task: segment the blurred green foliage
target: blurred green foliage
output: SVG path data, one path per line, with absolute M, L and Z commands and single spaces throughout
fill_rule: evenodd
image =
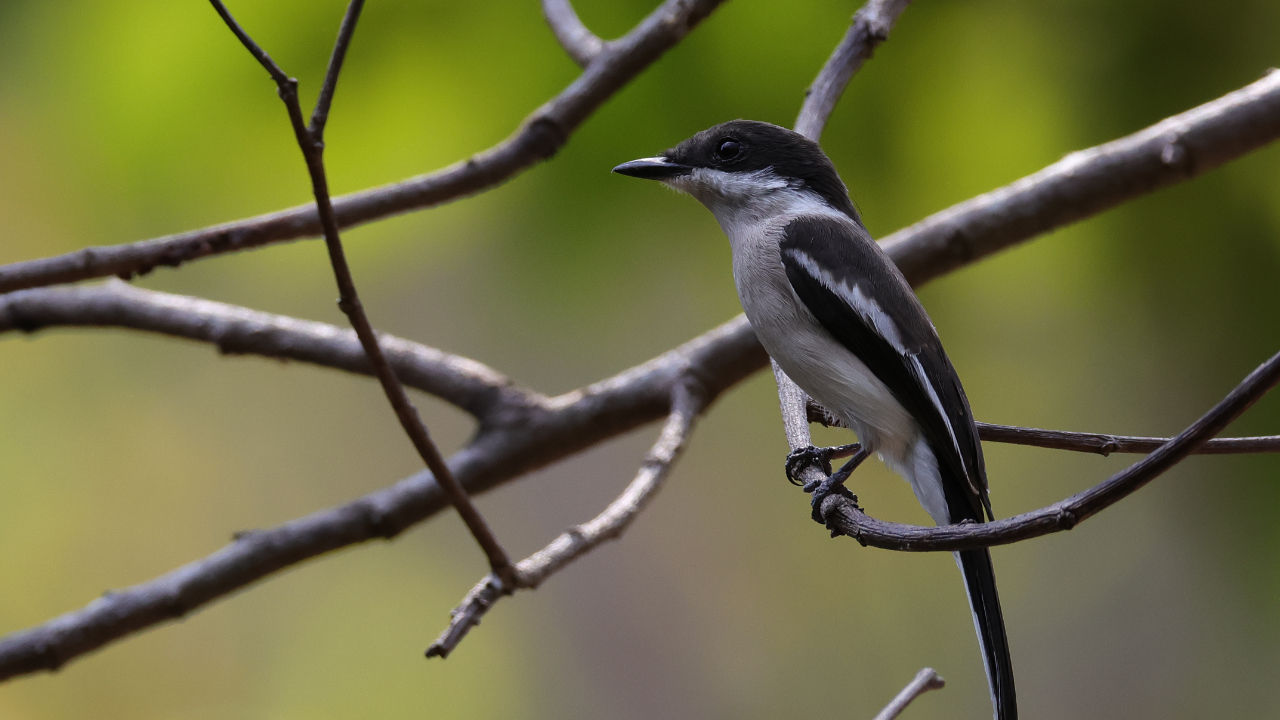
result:
M 855 718 L 872 716 L 922 665 L 935 666 L 950 683 L 909 710 L 913 718 L 987 717 L 987 691 L 961 585 L 950 558 L 862 550 L 808 522 L 806 498 L 782 480 L 783 445 L 771 380 L 759 375 L 715 406 L 661 498 L 627 535 L 532 593 L 504 602 L 447 663 L 419 657 L 483 566 L 454 517 L 442 516 L 391 543 L 355 548 L 302 566 L 174 624 L 120 643 L 53 674 L 0 686 L 0 719 L 161 718 Z M 725 243 L 709 214 L 691 201 L 607 171 L 734 116 L 791 124 L 804 89 L 844 30 L 855 5 L 828 0 L 728 3 L 586 123 L 555 159 L 484 195 L 349 232 L 349 255 L 378 327 L 482 360 L 547 393 L 571 389 L 646 359 L 737 313 Z M 204 346 L 120 331 L 57 330 L 0 339 L 0 630 L 18 630 L 218 549 L 236 529 L 269 526 L 374 490 L 418 469 L 374 383 L 304 366 L 219 356 Z M 939 280 L 921 292 L 983 421 L 1130 434 L 1175 433 L 1280 345 L 1280 154 L 1276 147 Z M 1033 171 L 1073 150 L 1126 134 L 1252 81 L 1277 60 L 1280 5 L 1272 1 L 921 0 L 850 87 L 823 140 L 877 236 Z M 0 263 L 161 235 L 306 202 L 306 176 L 273 86 L 203 2 L 5 0 L 0 14 Z M 1198 457 L 1074 532 L 995 550 L 1025 717 L 1259 717 L 1280 712 L 1280 687 L 1270 681 L 1280 660 L 1280 458 Z M 490 146 L 577 75 L 529 0 L 468 3 L 371 1 L 341 80 L 327 139 L 331 184 L 341 193 L 428 171 Z M 480 506 L 519 557 L 593 514 L 628 481 L 654 432 L 650 428 L 483 497 Z M 305 241 L 153 273 L 138 284 L 341 324 L 322 246 Z M 344 3 L 258 0 L 231 9 L 313 99 Z M 1127 461 L 991 445 L 987 459 L 997 513 L 1024 512 L 1091 485 Z M 926 523 L 906 485 L 872 462 L 852 484 L 878 517 Z M 604 37 L 626 32 L 653 2 L 580 0 L 581 17 Z M 424 414 L 448 450 L 471 432 L 462 414 L 424 397 Z M 1280 399 L 1266 399 L 1235 425 L 1230 434 L 1280 433 Z

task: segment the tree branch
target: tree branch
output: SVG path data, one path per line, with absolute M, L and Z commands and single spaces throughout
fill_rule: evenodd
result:
M 348 504 L 246 536 L 219 552 L 156 579 L 109 596 L 39 626 L 0 639 L 0 679 L 61 666 L 65 662 L 132 633 L 181 616 L 282 569 L 332 550 L 376 538 L 390 538 L 443 508 L 441 492 L 426 472 Z M 741 315 L 729 323 L 651 361 L 589 387 L 528 407 L 515 403 L 451 460 L 452 469 L 469 492 L 478 493 L 665 415 L 673 380 L 688 369 L 707 387 L 709 400 L 764 365 L 767 358 Z M 1084 216 L 1070 208 L 1078 197 L 1116 196 L 1115 203 L 1185 178 L 1132 153 L 1106 152 L 1154 130 L 1073 155 L 1073 172 L 1040 173 L 982 197 L 1000 196 L 1002 202 L 963 203 L 893 235 L 889 252 L 914 284 Z M 589 112 L 712 10 L 716 2 L 684 4 L 671 0 L 622 40 L 612 44 L 582 77 L 530 119 L 516 135 L 469 166 L 461 165 L 392 188 L 351 195 L 335 203 L 340 223 L 351 224 L 410 209 L 407 196 L 438 202 L 493 185 L 534 161 L 521 163 L 539 113 L 566 113 L 569 118 Z M 295 210 L 147 243 L 96 249 L 0 268 L 0 291 L 135 271 L 197 257 L 315 233 L 318 227 L 312 210 Z M 1196 141 L 1191 173 L 1200 173 L 1280 137 L 1280 72 L 1260 81 L 1153 127 L 1176 125 Z M 938 239 L 932 234 L 942 220 L 981 230 L 980 236 L 954 235 Z M 1129 183 L 1118 190 L 1109 172 Z M 1111 205 L 1093 205 L 1093 213 Z
M 1135 198 L 1197 176 L 1280 138 L 1280 73 L 1274 69 L 1250 85 L 1126 137 L 1068 155 L 1060 161 L 1014 183 L 956 205 L 882 239 L 880 243 L 914 286 L 921 284 L 1044 232 L 1082 220 Z
M 0 680 L 43 670 L 55 670 L 71 660 L 138 631 L 176 619 L 274 573 L 327 552 L 374 539 L 389 539 L 449 506 L 430 473 L 423 472 L 350 503 L 312 514 L 270 529 L 239 533 L 232 545 L 148 582 L 104 595 L 83 608 L 0 639 Z M 740 317 L 650 361 L 595 384 L 528 406 L 509 406 L 491 418 L 472 441 L 450 459 L 451 470 L 471 494 L 482 492 L 668 414 L 675 385 L 692 378 L 701 386 L 707 404 L 763 366 L 765 357 L 745 319 Z
M 514 567 L 489 526 L 456 479 L 432 439 L 424 422 L 382 351 L 375 331 L 363 307 L 346 258 L 329 193 L 323 155 L 323 131 L 342 64 L 365 0 L 351 0 L 340 28 L 310 128 L 304 124 L 295 80 L 286 76 L 237 24 L 220 0 L 210 0 L 228 26 L 276 81 L 280 97 L 286 106 L 298 144 L 306 163 L 330 261 L 340 295 L 338 305 L 350 321 L 386 396 L 404 431 L 485 554 L 494 575 L 513 590 L 516 582 Z
M 850 28 L 805 94 L 805 98 L 794 128 L 796 132 L 816 141 L 820 137 L 830 116 L 852 77 L 873 54 L 876 47 L 886 40 L 898 17 L 905 9 L 911 0 L 870 0 L 853 15 Z
M 517 564 L 518 589 L 535 589 L 549 577 L 607 541 L 618 539 L 661 488 L 671 468 L 683 452 L 697 417 L 705 407 L 704 395 L 693 381 L 678 381 L 673 389 L 670 412 L 667 421 L 636 476 L 620 496 L 596 517 L 561 534 L 545 547 Z M 491 574 L 480 581 L 451 613 L 451 622 L 426 652 L 426 657 L 446 658 L 503 594 L 503 585 Z
M 980 439 L 985 442 L 995 442 L 1099 454 L 1105 457 L 1113 453 L 1150 453 L 1169 441 L 1170 438 L 1143 437 L 1062 431 L 992 424 L 978 421 L 977 425 Z M 1232 454 L 1280 452 L 1280 436 L 1251 437 L 1212 439 L 1194 450 L 1192 454 Z M 812 399 L 808 399 L 807 421 L 830 427 L 845 428 L 844 424 Z
M 945 680 L 937 674 L 933 668 L 923 668 L 913 679 L 873 720 L 895 720 L 907 706 L 921 695 L 930 690 L 942 689 L 945 685 Z
M 608 44 L 577 80 L 527 117 L 511 136 L 485 151 L 435 172 L 339 197 L 333 203 L 339 227 L 348 228 L 401 213 L 433 207 L 496 186 L 529 167 L 553 156 L 578 126 L 616 92 L 678 42 L 725 0 L 667 0 L 625 36 Z M 309 204 L 261 216 L 156 239 L 118 245 L 87 248 L 67 254 L 0 266 L 0 292 L 116 275 L 126 278 L 147 273 L 158 266 L 175 266 L 198 259 L 321 234 L 321 226 L 313 204 Z
M 372 367 L 354 332 L 325 323 L 302 320 L 207 300 L 137 288 L 117 279 L 100 285 L 33 289 L 0 295 L 0 332 L 19 330 L 28 333 L 59 326 L 121 327 L 211 343 L 223 354 L 246 354 L 305 362 L 364 375 L 373 376 Z M 463 409 L 483 423 L 507 411 L 546 403 L 547 397 L 518 386 L 499 372 L 479 362 L 386 334 L 380 334 L 379 341 L 396 373 L 408 385 Z
M 964 523 L 931 528 L 880 521 L 865 515 L 849 498 L 834 495 L 822 503 L 822 513 L 832 531 L 848 535 L 865 545 L 901 551 L 953 551 L 1011 543 L 1073 528 L 1081 522 L 1131 494 L 1175 465 L 1227 426 L 1280 380 L 1280 357 L 1280 352 L 1256 369 L 1216 406 L 1177 436 L 1162 445 L 1145 458 L 1094 487 L 1050 506 L 1009 518 L 985 523 Z
M 585 68 L 605 50 L 606 44 L 582 23 L 572 5 L 570 0 L 542 0 L 542 8 L 545 19 L 552 30 L 557 40 L 571 58 L 580 66 Z

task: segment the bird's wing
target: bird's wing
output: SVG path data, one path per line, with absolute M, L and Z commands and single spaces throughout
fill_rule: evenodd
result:
M 784 229 L 779 248 L 786 275 L 797 297 L 836 340 L 855 355 L 890 389 L 896 399 L 920 423 L 944 474 L 956 478 L 969 508 L 957 507 L 949 496 L 954 522 L 966 517 L 979 520 L 990 513 L 981 447 L 966 395 L 928 316 L 899 270 L 859 224 L 835 217 L 806 217 L 793 220 Z

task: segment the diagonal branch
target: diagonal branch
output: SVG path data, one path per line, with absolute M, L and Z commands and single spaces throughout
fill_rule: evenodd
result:
M 293 126 L 297 142 L 306 162 L 330 260 L 340 295 L 339 306 L 349 319 L 387 398 L 403 429 L 485 554 L 493 573 L 509 588 L 515 587 L 514 568 L 489 526 L 452 473 L 432 439 L 426 426 L 381 349 L 375 331 L 364 310 L 346 259 L 329 193 L 323 157 L 323 130 L 341 66 L 363 6 L 363 0 L 351 0 L 341 26 L 310 128 L 304 125 L 295 80 L 286 76 L 237 24 L 220 0 L 209 0 L 241 41 L 268 71 L 275 80 Z
M 1073 528 L 1080 523 L 1131 494 L 1175 465 L 1221 431 L 1269 390 L 1280 380 L 1280 357 L 1280 352 L 1256 369 L 1211 410 L 1177 436 L 1162 445 L 1150 455 L 1092 488 L 1052 505 L 1010 518 L 984 523 L 948 525 L 932 528 L 879 521 L 866 515 L 847 498 L 834 496 L 823 502 L 821 510 L 833 532 L 849 535 L 863 544 L 886 549 L 909 551 L 953 551 L 1011 543 Z
M 570 57 L 580 66 L 585 68 L 605 50 L 606 44 L 582 23 L 572 5 L 570 0 L 542 0 L 543 15 L 558 41 Z
M 870 0 L 854 14 L 850 28 L 805 94 L 805 98 L 794 128 L 796 132 L 815 140 L 820 137 L 830 116 L 849 82 L 866 60 L 871 58 L 877 46 L 884 42 L 893 28 L 899 15 L 904 11 L 910 0 Z
M 879 713 L 872 720 L 895 720 L 907 706 L 921 695 L 930 690 L 942 689 L 945 685 L 945 681 L 931 667 L 920 670 L 910 683 Z
M 398 214 L 435 206 L 497 186 L 522 171 L 553 156 L 575 130 L 609 98 L 680 41 L 724 0 L 667 0 L 625 36 L 608 44 L 579 78 L 526 118 L 511 136 L 494 146 L 442 170 L 336 198 L 333 203 L 339 227 L 348 228 Z M 174 267 L 193 260 L 295 239 L 320 236 L 322 229 L 313 203 L 278 212 L 165 237 L 121 245 L 85 248 L 68 254 L 0 266 L 0 292 L 116 275 L 127 278 L 164 266 Z
M 542 549 L 517 564 L 518 589 L 535 589 L 549 577 L 605 542 L 618 539 L 661 488 L 673 465 L 683 452 L 697 417 L 705 407 L 706 398 L 693 380 L 681 380 L 673 388 L 670 413 L 666 423 L 633 481 L 608 507 L 592 520 L 567 530 Z M 492 574 L 482 579 L 452 612 L 450 624 L 426 651 L 426 657 L 446 658 L 503 594 L 503 585 Z

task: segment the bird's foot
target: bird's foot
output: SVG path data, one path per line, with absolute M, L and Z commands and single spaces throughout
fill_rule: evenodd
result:
M 833 493 L 844 496 L 856 503 L 857 497 L 844 487 L 844 483 L 852 473 L 870 454 L 865 448 L 858 446 L 851 459 L 835 473 L 830 474 L 821 481 L 808 483 L 803 487 L 804 491 L 812 493 L 811 504 L 811 516 L 814 521 L 825 526 L 826 522 L 822 512 L 822 505 L 824 500 Z
M 811 445 L 797 449 L 788 454 L 785 465 L 786 476 L 793 485 L 804 486 L 807 493 L 813 491 L 800 477 L 804 470 L 811 466 L 819 468 L 829 477 L 832 473 L 831 460 L 849 456 L 857 452 L 861 446 L 857 443 L 839 446 L 820 448 Z

